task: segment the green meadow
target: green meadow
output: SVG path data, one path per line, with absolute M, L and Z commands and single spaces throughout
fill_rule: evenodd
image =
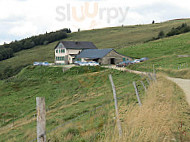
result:
M 61 127 L 62 131 L 57 136 L 61 141 L 71 133 L 66 131 L 77 131 L 76 134 L 72 134 L 72 138 L 63 141 L 78 141 L 80 140 L 89 141 L 93 140 L 98 141 L 101 137 L 95 135 L 99 134 L 104 135 L 104 126 L 111 122 L 108 120 L 114 116 L 114 104 L 112 91 L 108 76 L 111 72 L 117 91 L 119 105 L 125 105 L 132 103 L 137 104 L 137 102 L 134 89 L 132 85 L 132 81 L 138 81 L 139 89 L 143 97 L 144 91 L 138 80 L 144 80 L 140 76 L 133 74 L 97 67 L 75 67 L 63 73 L 61 67 L 42 67 L 28 66 L 21 71 L 18 75 L 9 79 L 0 82 L 0 140 L 4 142 L 11 141 L 30 141 L 36 138 L 36 103 L 35 101 L 36 97 L 45 97 L 46 101 L 47 119 L 47 131 L 50 131 L 60 125 L 66 123 L 74 118 L 84 114 L 86 114 L 65 126 Z M 48 133 L 48 137 L 52 139 L 56 139 L 56 135 L 54 135 L 55 130 Z M 77 130 L 69 130 L 74 127 L 68 127 L 71 125 L 75 125 Z M 83 136 L 83 133 L 90 133 L 90 135 Z M 63 134 L 64 136 L 61 140 L 60 135 Z M 115 124 L 111 123 L 110 128 Z M 78 129 L 79 126 L 83 128 Z
M 16 53 L 14 57 L 0 62 L 0 77 L 4 80 L 0 80 L 0 141 L 5 142 L 20 142 L 31 141 L 36 138 L 36 97 L 45 97 L 46 101 L 47 135 L 47 140 L 55 142 L 69 142 L 110 141 L 117 141 L 118 134 L 115 130 L 116 123 L 113 96 L 112 90 L 108 75 L 112 74 L 116 89 L 121 123 L 123 128 L 128 131 L 126 126 L 129 126 L 131 132 L 124 136 L 125 139 L 132 140 L 139 140 L 140 137 L 136 135 L 137 130 L 142 130 L 147 137 L 143 137 L 143 139 L 154 137 L 158 140 L 164 140 L 164 136 L 168 134 L 173 130 L 171 136 L 175 136 L 176 141 L 180 141 L 182 133 L 177 129 L 182 121 L 185 126 L 185 131 L 189 130 L 188 116 L 189 114 L 189 107 L 185 100 L 183 91 L 178 87 L 165 79 L 159 72 L 175 77 L 190 78 L 190 57 L 183 58 L 179 58 L 178 55 L 190 55 L 190 33 L 183 34 L 154 41 L 148 42 L 152 37 L 156 37 L 161 30 L 168 32 L 172 27 L 176 27 L 184 23 L 190 24 L 190 19 L 185 19 L 181 20 L 174 20 L 156 24 L 116 27 L 71 33 L 66 40 L 83 41 L 91 41 L 99 48 L 113 48 L 120 53 L 133 58 L 149 57 L 148 61 L 128 66 L 129 69 L 142 71 L 153 72 L 153 66 L 158 74 L 158 82 L 148 85 L 146 78 L 138 75 L 100 67 L 74 67 L 63 73 L 62 67 L 49 67 L 31 66 L 34 61 L 43 61 L 54 62 L 54 48 L 59 41 L 43 46 L 37 46 L 31 49 L 21 51 Z M 132 82 L 136 81 L 143 106 L 141 110 L 138 105 L 134 88 Z M 157 131 L 156 135 L 146 130 L 161 130 L 159 126 L 168 127 L 166 132 Z M 148 92 L 145 92 L 140 81 L 143 81 L 147 87 Z M 154 113 L 150 119 L 146 119 L 150 112 Z M 151 129 L 149 129 L 149 124 L 157 124 Z M 162 89 L 166 84 L 170 84 L 170 87 Z M 143 123 L 137 123 L 133 124 L 133 120 Z M 144 125 L 148 129 L 142 129 Z M 157 118 L 161 118 L 156 123 Z M 162 114 L 160 110 L 164 110 Z
M 114 27 L 101 29 L 97 29 L 88 31 L 83 31 L 79 32 L 71 33 L 68 38 L 63 40 L 86 41 L 90 41 L 94 43 L 97 47 L 98 48 L 113 48 L 126 55 L 139 58 L 142 55 L 150 57 L 153 54 L 157 54 L 150 51 L 155 51 L 150 49 L 152 48 L 150 48 L 146 50 L 148 52 L 140 52 L 138 51 L 136 55 L 137 50 L 133 48 L 140 46 L 144 46 L 144 48 L 148 46 L 149 44 L 145 44 L 143 43 L 157 36 L 160 31 L 164 31 L 166 33 L 171 30 L 172 27 L 176 27 L 181 25 L 182 23 L 186 23 L 190 26 L 190 20 L 188 19 L 183 19 L 181 20 L 173 20 L 161 23 L 144 25 L 127 26 L 121 27 Z M 43 61 L 54 62 L 54 47 L 57 45 L 58 41 L 47 45 L 39 46 L 37 46 L 31 49 L 25 50 L 15 53 L 15 57 L 0 62 L 0 78 L 7 78 L 17 74 L 22 68 L 32 64 L 33 62 L 38 61 Z M 150 45 L 154 45 L 159 49 L 159 45 L 155 45 L 156 43 L 152 42 L 151 43 Z M 125 49 L 125 51 L 121 50 L 119 50 L 123 48 Z M 128 46 L 130 51 L 128 53 Z M 164 48 L 167 49 L 167 46 Z M 167 51 L 165 54 L 167 55 Z

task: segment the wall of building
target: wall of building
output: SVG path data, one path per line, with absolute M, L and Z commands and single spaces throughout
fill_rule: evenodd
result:
M 67 51 L 63 44 L 61 43 L 60 43 L 55 50 L 55 62 L 57 64 L 65 64 L 66 63 L 65 60 L 65 56 L 67 55 Z M 64 60 L 57 60 L 57 57 L 64 57 Z M 65 53 L 60 53 L 59 50 L 60 50 L 63 49 L 65 50 Z M 58 54 L 56 51 L 56 50 L 58 50 Z
M 83 50 L 68 49 L 66 49 L 62 43 L 60 43 L 55 50 L 55 62 L 57 64 L 64 64 L 73 63 L 74 61 L 73 62 L 73 57 L 68 54 L 76 54 L 74 55 L 80 54 L 78 53 L 82 51 Z M 56 56 L 57 57 L 64 57 L 64 60 L 57 60 Z M 59 50 L 61 50 L 64 49 L 65 51 L 65 53 L 60 53 Z M 58 54 L 56 51 L 56 50 L 58 50 Z
M 114 65 L 115 64 L 117 64 L 125 60 L 125 61 L 129 60 L 133 60 L 130 58 L 125 56 L 118 53 L 113 50 L 111 52 L 106 55 L 106 56 L 99 60 L 99 63 L 104 65 L 111 64 L 111 59 L 113 58 L 115 61 Z

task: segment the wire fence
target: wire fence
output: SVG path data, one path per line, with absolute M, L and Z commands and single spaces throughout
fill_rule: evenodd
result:
M 93 112 L 98 112 L 98 110 L 102 110 L 100 109 L 104 107 L 104 106 L 109 104 L 113 102 L 113 99 L 110 100 L 106 102 L 104 102 L 104 104 L 98 106 L 91 110 L 88 110 L 88 111 L 81 114 L 72 119 L 69 120 L 58 126 L 57 126 L 54 128 L 47 131 L 46 134 L 50 133 L 57 130 L 58 129 L 63 127 L 70 123 L 72 123 L 76 120 L 80 119 L 80 118 Z M 119 85 L 121 84 L 117 85 L 116 83 L 116 90 L 118 91 L 122 91 L 123 89 L 124 88 L 129 87 L 130 84 L 132 86 L 133 81 L 129 81 L 125 84 L 123 84 Z M 135 83 L 139 84 L 137 85 L 138 91 L 144 91 L 142 86 L 140 85 L 142 81 L 146 81 L 144 76 L 142 75 L 140 76 L 144 79 L 143 80 L 139 80 Z M 12 124 L 11 124 L 6 128 L 14 127 L 14 124 L 15 120 L 19 119 L 21 117 L 17 117 L 13 116 L 15 117 L 12 120 Z M 106 76 L 103 75 L 103 83 L 107 83 L 108 82 L 107 77 L 108 76 L 104 75 Z M 128 95 L 124 94 L 121 97 L 117 97 L 118 100 L 122 100 L 122 99 L 126 98 L 126 96 Z M 97 88 L 90 90 L 90 92 L 97 92 L 97 94 L 99 94 Z M 109 93 L 112 91 L 110 90 L 106 91 L 103 91 L 103 94 Z M 37 140 L 37 138 L 34 138 L 34 139 L 30 141 L 33 142 Z M 133 76 L 134 78 L 138 76 L 139 78 L 139 75 L 135 75 Z M 5 118 L 3 121 L 4 125 L 5 123 Z M 99 92 L 102 92 L 102 90 L 99 90 Z M 51 110 L 47 109 L 47 112 Z M 36 117 L 36 115 L 32 116 L 35 117 Z M 145 84 L 148 83 L 147 81 Z M 105 79 L 104 78 L 104 77 L 107 78 Z M 125 71 L 120 71 L 123 72 Z

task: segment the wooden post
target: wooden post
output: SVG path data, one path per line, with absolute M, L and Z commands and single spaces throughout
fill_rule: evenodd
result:
M 13 115 L 13 127 L 14 127 L 15 115 Z
M 145 91 L 147 91 L 146 87 L 143 82 L 142 80 L 141 83 L 142 84 Z
M 150 81 L 146 78 L 147 83 L 150 84 Z
M 5 113 L 3 116 L 3 124 L 5 124 Z
M 136 85 L 135 80 L 133 83 L 135 90 L 137 98 L 139 105 L 139 106 L 143 106 L 142 105 L 139 95 Z
M 112 77 L 111 73 L 109 76 L 109 77 L 112 87 L 114 99 L 115 105 L 116 117 L 117 121 L 117 125 L 119 133 L 119 138 L 123 137 L 122 136 L 122 130 L 120 121 L 119 117 L 119 113 L 118 108 L 117 99 L 115 87 Z
M 37 142 L 46 142 L 46 130 L 45 132 L 46 123 L 45 114 L 46 116 L 45 102 L 45 98 L 37 97 L 36 97 L 37 117 Z
M 153 74 L 154 81 L 157 81 L 156 76 L 156 74 Z
M 151 81 L 153 81 L 153 79 L 150 73 L 148 73 L 148 76 Z

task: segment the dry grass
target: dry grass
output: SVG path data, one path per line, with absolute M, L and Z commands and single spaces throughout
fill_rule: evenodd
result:
M 165 71 L 167 73 L 171 76 L 173 76 L 177 78 L 190 79 L 190 69 L 186 69 L 174 70 L 169 69 Z
M 139 142 L 158 142 L 163 141 L 161 142 L 174 141 L 190 141 L 190 135 L 185 134 L 182 129 L 186 128 L 180 128 L 180 122 L 183 121 L 184 126 L 188 129 L 190 125 L 186 120 L 187 116 L 183 115 L 183 112 L 189 108 L 184 100 L 183 93 L 180 94 L 181 90 L 177 87 L 171 82 L 167 80 L 162 77 L 160 77 L 158 81 L 152 84 L 148 89 L 146 96 L 143 101 L 143 105 L 144 106 L 140 107 L 134 104 L 129 105 L 127 109 L 120 109 L 120 116 L 123 120 L 122 127 L 123 125 L 123 135 L 122 139 L 119 139 L 117 130 L 113 131 L 114 130 L 107 131 L 105 138 L 101 141 L 111 141 L 116 142 L 116 141 Z M 183 98 L 179 99 L 179 96 Z M 182 110 L 180 109 L 185 108 Z

